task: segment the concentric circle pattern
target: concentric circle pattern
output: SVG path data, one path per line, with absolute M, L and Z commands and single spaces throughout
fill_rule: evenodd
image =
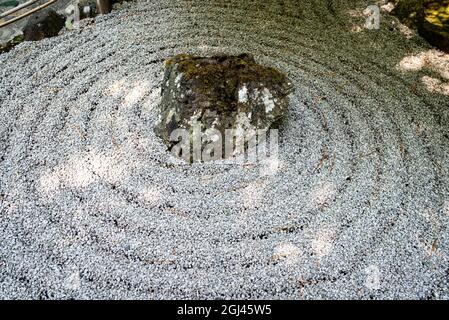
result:
M 38 42 L 24 43 L 0 57 L 0 298 L 431 298 L 449 298 L 449 237 L 447 228 L 449 217 L 449 57 L 428 47 L 382 10 L 381 30 L 363 29 L 365 1 L 166 1 L 128 2 L 108 15 L 81 22 L 81 29 Z M 293 81 L 296 91 L 280 135 L 280 158 L 246 165 L 215 163 L 187 165 L 173 159 L 153 132 L 159 99 L 164 59 L 179 53 L 206 55 L 221 53 L 239 54 L 245 52 L 253 54 L 259 63 L 281 69 Z

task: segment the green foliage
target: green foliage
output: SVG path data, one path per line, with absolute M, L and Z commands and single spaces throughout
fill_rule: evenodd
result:
M 19 5 L 19 1 L 15 0 L 7 0 L 9 1 L 0 2 L 0 7 L 15 7 Z
M 25 40 L 23 34 L 21 34 L 14 37 L 14 38 L 5 44 L 4 45 L 0 45 L 0 54 L 10 51 L 13 47 L 22 42 Z
M 449 51 L 449 0 L 396 0 L 393 14 L 399 18 L 401 22 L 410 27 L 418 30 L 419 34 L 431 44 L 444 51 Z

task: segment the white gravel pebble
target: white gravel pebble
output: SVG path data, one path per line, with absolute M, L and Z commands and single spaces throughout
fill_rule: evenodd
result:
M 434 298 L 449 299 L 449 236 L 448 232 L 449 174 L 449 92 L 444 91 L 449 84 L 448 56 L 431 50 L 419 38 L 404 36 L 395 19 L 383 13 L 380 30 L 363 30 L 364 18 L 353 13 L 365 10 L 366 1 L 187 1 L 154 1 L 126 3 L 108 15 L 81 22 L 81 29 L 38 42 L 26 42 L 0 58 L 0 298 L 112 298 L 165 299 L 178 298 Z M 286 72 L 297 90 L 281 133 L 278 166 L 260 162 L 250 166 L 216 163 L 186 165 L 172 159 L 152 130 L 157 114 L 164 59 L 179 53 L 206 55 L 220 53 L 252 53 L 258 62 Z M 444 63 L 427 62 L 411 70 L 401 70 L 399 63 L 428 54 Z M 440 82 L 422 82 L 430 77 Z

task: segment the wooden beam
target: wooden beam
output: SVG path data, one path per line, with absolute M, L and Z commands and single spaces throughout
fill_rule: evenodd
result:
M 40 10 L 52 4 L 58 0 L 51 0 L 43 4 L 16 17 L 12 19 L 6 21 L 2 23 L 0 23 L 0 28 L 10 24 L 23 18 L 30 15 L 35 12 Z

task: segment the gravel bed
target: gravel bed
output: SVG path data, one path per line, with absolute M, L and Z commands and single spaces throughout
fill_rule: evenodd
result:
M 0 298 L 153 299 L 195 298 L 292 299 L 449 298 L 449 220 L 449 56 L 434 51 L 383 11 L 381 30 L 363 30 L 365 1 L 155 1 L 125 3 L 108 15 L 82 21 L 81 28 L 41 42 L 23 43 L 0 57 Z M 243 52 L 253 53 L 258 63 L 278 68 L 288 75 L 297 88 L 280 135 L 280 156 L 276 159 L 250 164 L 212 163 L 187 165 L 173 159 L 152 131 L 157 115 L 164 60 L 178 53 L 209 55 L 219 53 L 239 54 Z

